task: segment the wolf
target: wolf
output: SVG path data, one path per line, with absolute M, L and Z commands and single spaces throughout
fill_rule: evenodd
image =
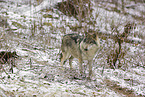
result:
M 63 36 L 61 47 L 61 56 L 60 61 L 61 59 L 60 65 L 63 66 L 63 65 L 68 58 L 69 60 L 69 64 L 71 69 L 72 67 L 72 62 L 74 58 L 77 58 L 79 63 L 79 68 L 81 75 L 82 73 L 82 66 L 83 60 L 87 60 L 88 61 L 89 69 L 89 77 L 91 77 L 92 73 L 92 62 L 94 57 L 100 46 L 100 41 L 98 37 L 97 33 L 90 33 L 83 35 L 84 36 L 74 33 L 70 34 L 67 34 Z

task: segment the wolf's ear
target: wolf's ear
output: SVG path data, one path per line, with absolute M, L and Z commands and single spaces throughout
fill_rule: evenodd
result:
M 96 33 L 93 33 L 92 38 L 95 39 L 96 39 L 97 35 Z
M 94 30 L 90 29 L 89 29 L 87 33 L 88 37 L 89 37 L 93 39 L 95 39 L 97 34 Z
M 98 38 L 98 34 L 95 32 L 91 33 L 89 33 L 90 38 L 94 39 L 92 40 L 97 40 Z

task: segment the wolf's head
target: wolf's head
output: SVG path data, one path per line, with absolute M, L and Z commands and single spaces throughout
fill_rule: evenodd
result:
M 99 48 L 100 46 L 100 39 L 99 41 L 98 34 L 96 33 L 89 33 L 88 36 L 91 41 L 95 41 L 97 43 L 95 43 Z
M 98 49 L 100 46 L 100 41 L 98 37 L 97 33 L 88 33 L 86 34 L 85 35 L 85 36 L 83 40 L 80 45 L 80 48 L 81 50 L 86 52 L 87 53 L 95 53 Z
M 82 41 L 88 44 L 96 44 L 99 48 L 100 46 L 100 41 L 98 37 L 97 33 L 87 33 L 85 36 L 84 40 Z

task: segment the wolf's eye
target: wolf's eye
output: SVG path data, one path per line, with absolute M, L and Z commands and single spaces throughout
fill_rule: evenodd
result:
M 83 50 L 88 51 L 87 47 L 86 49 Z
M 93 39 L 91 42 L 90 40 L 90 44 L 95 44 L 96 43 Z

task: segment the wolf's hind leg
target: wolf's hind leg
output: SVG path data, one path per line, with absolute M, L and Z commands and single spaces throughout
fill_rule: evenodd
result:
M 68 59 L 69 55 L 68 53 L 64 52 L 62 52 L 61 62 L 60 65 L 63 66 L 64 62 Z

